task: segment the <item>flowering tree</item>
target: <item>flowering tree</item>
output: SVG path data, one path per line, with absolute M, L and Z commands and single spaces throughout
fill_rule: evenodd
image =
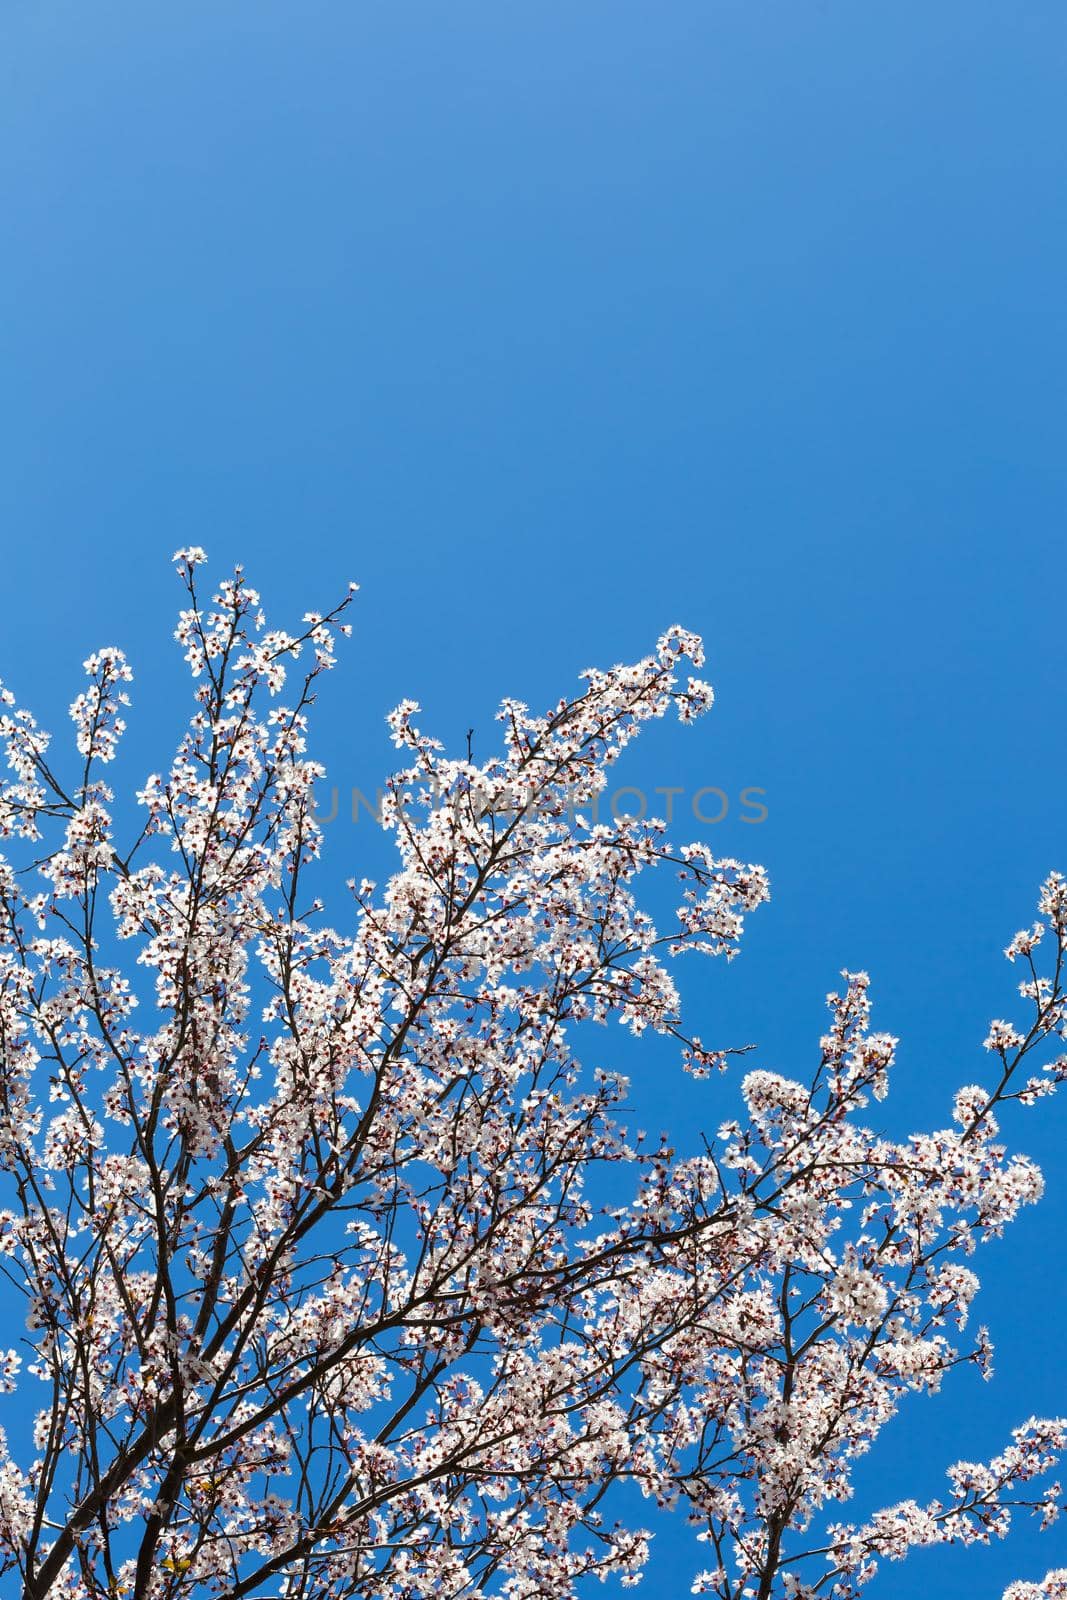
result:
M 728 1063 L 683 1030 L 671 959 L 688 950 L 729 957 L 768 887 L 761 869 L 668 841 L 659 821 L 589 822 L 575 812 L 644 723 L 673 709 L 687 722 L 709 706 L 695 637 L 675 628 L 637 665 L 586 673 L 582 692 L 540 717 L 505 701 L 500 756 L 452 761 L 415 727 L 411 701 L 389 718 L 406 766 L 390 783 L 383 814 L 400 856 L 389 884 L 353 883 L 332 927 L 305 885 L 321 843 L 312 794 L 322 770 L 306 754 L 307 715 L 352 597 L 293 634 L 270 630 L 240 571 L 205 606 L 196 585 L 202 550 L 176 556 L 189 599 L 176 630 L 195 682 L 195 710 L 168 774 L 145 783 L 139 836 L 120 846 L 103 771 L 117 753 L 131 672 L 118 649 L 99 650 L 72 710 L 79 760 L 68 778 L 30 715 L 0 690 L 9 773 L 0 791 L 0 832 L 20 861 L 0 860 L 0 1151 L 8 1208 L 0 1214 L 0 1262 L 29 1331 L 0 1361 L 0 1387 L 35 1395 L 24 1442 L 0 1442 L 0 1561 L 27 1600 L 274 1596 L 297 1600 L 569 1597 L 592 1575 L 637 1582 L 648 1548 L 620 1484 L 688 1515 L 712 1557 L 693 1589 L 725 1599 L 860 1594 L 880 1560 L 923 1544 L 1000 1536 L 1020 1504 L 1053 1519 L 1060 1490 L 1048 1482 L 1067 1424 L 1031 1419 L 993 1462 L 952 1466 L 944 1501 L 893 1506 L 854 1526 L 832 1520 L 853 1468 L 908 1390 L 933 1390 L 963 1360 L 990 1371 L 986 1332 L 961 1351 L 953 1341 L 979 1284 L 967 1261 L 1041 1191 L 1039 1171 L 997 1141 L 1000 1107 L 1039 1100 L 1067 1075 L 1067 1056 L 1027 1064 L 1066 1031 L 1067 882 L 1055 874 L 1042 886 L 1039 921 L 1010 944 L 1028 1020 L 991 1025 L 992 1082 L 958 1092 L 951 1126 L 898 1143 L 879 1136 L 863 1112 L 886 1093 L 895 1040 L 870 1030 L 866 974 L 845 974 L 810 1082 L 752 1070 L 742 1084 L 748 1113 L 695 1156 L 626 1131 L 624 1080 L 582 1067 L 573 1050 L 594 1021 L 670 1035 L 696 1078 Z M 677 919 L 663 932 L 635 904 L 635 878 L 658 865 L 680 880 Z M 1067 1595 L 1063 1571 L 1008 1589 L 1010 1600 Z

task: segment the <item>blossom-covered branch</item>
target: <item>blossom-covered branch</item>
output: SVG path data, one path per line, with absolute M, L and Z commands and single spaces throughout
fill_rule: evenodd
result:
M 729 1056 L 686 1032 L 673 967 L 685 951 L 730 957 L 768 885 L 761 869 L 670 838 L 658 819 L 592 823 L 582 811 L 645 723 L 673 712 L 689 723 L 711 704 L 698 638 L 674 628 L 636 665 L 585 673 L 583 689 L 541 716 L 505 700 L 499 755 L 449 759 L 405 700 L 388 719 L 403 760 L 382 808 L 399 860 L 387 884 L 353 880 L 329 922 L 307 879 L 321 872 L 308 718 L 353 596 L 291 633 L 270 629 L 241 571 L 202 600 L 199 548 L 175 558 L 188 595 L 177 630 L 194 683 L 194 712 L 171 765 L 138 791 L 143 824 L 121 845 L 114 795 L 102 776 L 119 752 L 131 672 L 120 650 L 98 650 L 72 708 L 77 759 L 69 776 L 30 714 L 0 688 L 8 772 L 0 793 L 0 1101 L 0 1268 L 25 1303 L 27 1339 L 0 1360 L 0 1388 L 37 1390 L 33 1437 L 0 1446 L 0 1560 L 30 1600 L 280 1595 L 292 1600 L 566 1597 L 593 1576 L 638 1581 L 650 1537 L 612 1502 L 621 1483 L 686 1512 L 715 1554 L 693 1588 L 727 1599 L 858 1593 L 878 1562 L 919 1543 L 1000 1535 L 1017 1505 L 1054 1517 L 1060 1491 L 1046 1481 L 1064 1444 L 1064 1423 L 1032 1420 L 989 1466 L 955 1466 L 946 1504 L 896 1506 L 855 1527 L 824 1520 L 849 1493 L 851 1470 L 909 1389 L 933 1390 L 961 1362 L 989 1369 L 989 1336 L 957 1346 L 978 1284 L 969 1258 L 1041 1192 L 1040 1173 L 999 1141 L 1004 1107 L 1037 1102 L 1064 1077 L 1067 885 L 1049 877 L 1034 925 L 1011 942 L 1029 1018 L 991 1026 L 991 1082 L 958 1092 L 951 1127 L 898 1143 L 868 1125 L 867 1104 L 886 1095 L 895 1041 L 870 1029 L 867 975 L 847 974 L 809 1078 L 750 1071 L 743 1084 L 747 1115 L 694 1155 L 628 1131 L 624 1078 L 583 1066 L 576 1052 L 594 1022 L 666 1035 L 697 1078 L 722 1070 Z M 657 867 L 678 880 L 677 908 L 661 927 L 639 906 L 635 880 Z M 1062 1593 L 1052 1572 L 1043 1586 L 1014 1585 L 1010 1600 Z

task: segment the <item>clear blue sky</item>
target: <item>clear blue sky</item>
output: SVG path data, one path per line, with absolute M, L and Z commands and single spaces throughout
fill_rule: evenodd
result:
M 204 543 L 216 565 L 244 559 L 281 623 L 361 580 L 357 633 L 323 707 L 321 747 L 341 785 L 372 788 L 390 759 L 381 714 L 410 693 L 447 739 L 492 738 L 491 708 L 504 692 L 547 703 L 586 665 L 640 655 L 670 620 L 705 631 L 719 706 L 697 733 L 660 729 L 628 771 L 639 784 L 720 785 L 735 804 L 714 832 L 723 849 L 765 861 L 775 894 L 733 967 L 686 971 L 692 1014 L 712 1042 L 759 1041 L 763 1065 L 801 1074 L 813 1063 L 824 995 L 845 963 L 872 971 L 877 1022 L 904 1038 L 890 1118 L 897 1129 L 944 1121 L 952 1088 L 982 1071 L 985 1022 L 1011 1007 L 1011 971 L 999 957 L 1049 867 L 1067 868 L 1064 684 L 1067 20 L 1061 1 L 856 4 L 852 0 L 402 4 L 195 0 L 172 6 L 7 0 L 0 23 L 2 676 L 58 722 L 91 646 L 119 642 L 140 670 L 129 779 L 166 758 L 181 687 L 178 654 L 164 639 L 178 597 L 168 558 L 179 543 Z M 992 1453 L 1030 1412 L 1067 1412 L 1063 1354 L 1067 1107 L 1052 1103 L 1011 1129 L 1046 1168 L 1049 1196 L 987 1260 L 980 1310 L 999 1346 L 996 1383 L 966 1373 L 887 1435 L 856 1512 L 905 1492 L 939 1493 L 942 1462 Z M 871 1598 L 999 1596 L 1005 1581 L 1067 1562 L 1067 1534 L 1018 1532 L 1007 1547 L 926 1557 L 880 1576 Z M 654 1089 L 665 1118 L 714 1126 L 732 1105 L 727 1088 L 698 1092 L 657 1058 Z M 683 1594 L 703 1552 L 673 1525 L 661 1528 L 646 1592 L 654 1600 Z M 366 820 L 330 833 L 338 879 L 376 854 Z M 767 821 L 742 824 L 735 799 L 746 784 L 766 790 Z M 651 1092 L 643 1056 L 625 1051 L 638 1096 Z

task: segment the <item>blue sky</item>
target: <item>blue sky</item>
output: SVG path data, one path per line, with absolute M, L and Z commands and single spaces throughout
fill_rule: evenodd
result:
M 320 747 L 341 787 L 372 790 L 391 759 L 382 714 L 409 693 L 444 738 L 488 747 L 501 694 L 549 703 L 588 665 L 639 656 L 671 620 L 705 632 L 718 707 L 697 732 L 658 729 L 626 770 L 634 783 L 721 787 L 733 803 L 713 833 L 724 851 L 764 861 L 775 891 L 736 964 L 683 973 L 698 1031 L 714 1042 L 759 1042 L 762 1064 L 800 1074 L 813 1062 L 825 995 L 843 964 L 872 971 L 877 1022 L 903 1038 L 890 1119 L 898 1130 L 944 1120 L 952 1088 L 980 1073 L 986 1021 L 1011 1007 L 1011 971 L 999 956 L 1051 866 L 1066 870 L 1063 657 L 1067 29 L 1060 0 L 856 6 L 839 0 L 547 4 L 193 3 L 171 6 L 9 2 L 0 23 L 2 676 L 56 724 L 89 648 L 119 642 L 139 669 L 129 779 L 165 760 L 183 695 L 178 651 L 165 642 L 178 597 L 169 555 L 191 541 L 250 569 L 280 624 L 362 582 L 356 633 L 322 706 Z M 1067 1407 L 1062 1351 L 1067 1112 L 1053 1101 L 1011 1129 L 1047 1170 L 1048 1196 L 987 1259 L 980 1312 L 1000 1350 L 992 1387 L 963 1372 L 945 1395 L 908 1413 L 880 1446 L 870 1496 L 938 1493 L 943 1462 L 996 1451 L 1012 1423 Z M 874 1597 L 999 1595 L 1005 1581 L 1067 1562 L 1067 1533 L 1018 1533 L 995 1552 L 949 1552 L 884 1571 Z M 692 1084 L 626 1050 L 636 1089 L 688 1124 L 706 1115 Z M 682 1528 L 661 1527 L 646 1593 L 673 1600 L 701 1560 Z M 366 819 L 331 826 L 338 880 L 376 856 Z M 746 785 L 765 789 L 766 821 L 745 825 L 737 798 Z M 722 1085 L 705 1090 L 709 1128 L 734 1104 Z

